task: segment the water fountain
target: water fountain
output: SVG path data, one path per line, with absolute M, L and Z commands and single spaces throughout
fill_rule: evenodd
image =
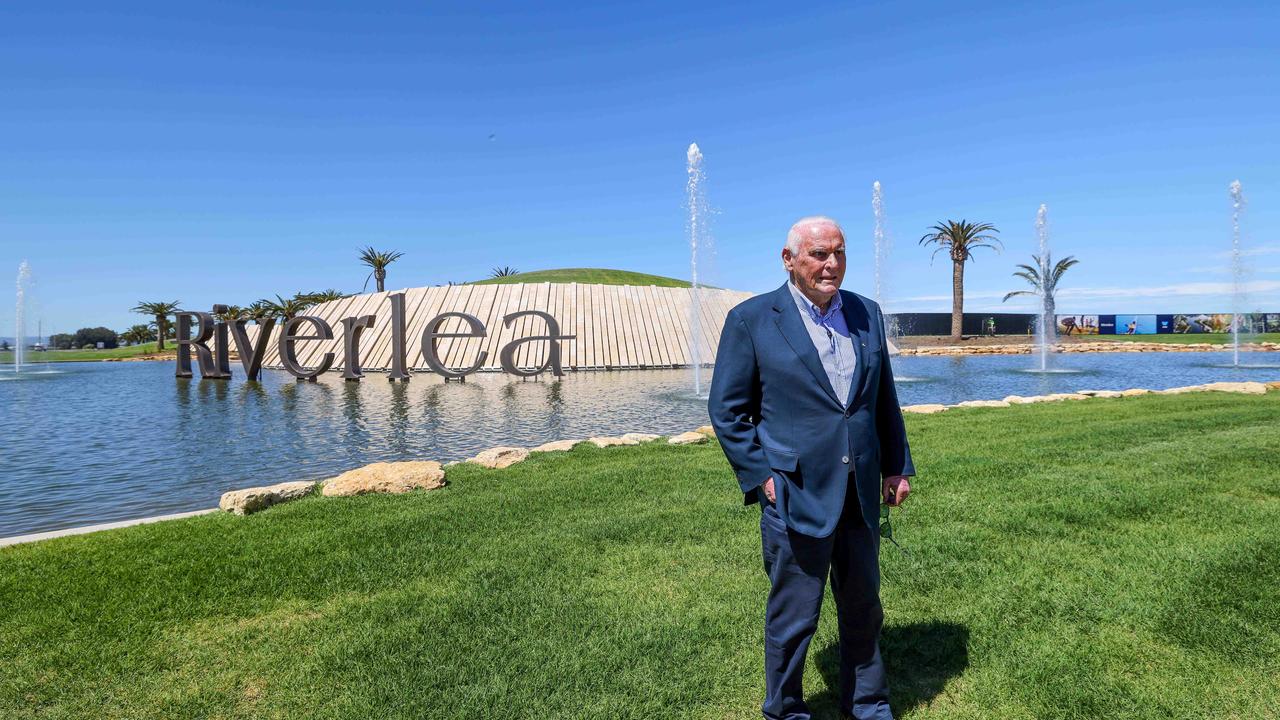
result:
M 693 370 L 694 391 L 696 395 L 702 395 L 702 333 L 698 266 L 699 254 L 709 251 L 711 239 L 707 227 L 710 214 L 704 187 L 703 156 L 697 144 L 691 143 L 687 151 L 687 205 L 689 214 L 690 260 L 691 264 L 690 317 L 690 360 Z
M 1235 180 L 1228 185 L 1232 208 L 1232 240 L 1231 263 L 1233 282 L 1232 309 L 1232 328 L 1233 366 L 1240 366 L 1240 343 L 1239 339 L 1240 321 L 1240 314 L 1243 304 L 1243 291 L 1244 271 L 1241 247 L 1241 238 L 1240 219 L 1244 204 L 1244 200 L 1241 181 Z
M 1048 280 L 1054 270 L 1050 265 L 1048 234 L 1047 207 L 1043 202 L 1038 208 L 1035 225 L 1039 249 L 1038 259 L 1040 278 L 1040 313 L 1036 323 L 1038 348 L 1041 372 L 1047 372 L 1052 345 L 1056 340 L 1056 320 L 1051 315 L 1051 298 L 1048 291 Z
M 31 276 L 29 264 L 24 259 L 19 266 L 16 284 L 16 304 L 14 350 L 14 374 L 22 372 L 25 349 L 25 324 L 26 298 Z
M 896 317 L 887 310 L 888 281 L 888 258 L 891 247 L 891 242 L 887 233 L 881 183 L 875 180 L 872 187 L 872 205 L 874 217 L 874 299 L 884 312 L 886 337 L 892 354 L 896 354 L 901 331 Z

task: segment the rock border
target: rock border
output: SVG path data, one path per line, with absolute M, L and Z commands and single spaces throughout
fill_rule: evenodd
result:
M 1061 354 L 1135 352 L 1192 352 L 1225 351 L 1233 348 L 1231 344 L 1213 343 L 1190 343 L 1186 344 L 1131 341 L 1084 341 L 1055 344 L 1052 351 Z M 1008 343 L 999 345 L 973 346 L 950 345 L 914 348 L 900 348 L 898 354 L 905 356 L 958 356 L 981 355 L 1027 355 L 1039 352 L 1038 346 L 1030 343 Z M 1255 342 L 1240 344 L 1240 350 L 1269 352 L 1280 351 L 1280 343 L 1268 342 Z
M 1264 395 L 1270 390 L 1280 390 L 1280 381 L 1263 382 L 1257 381 L 1222 381 L 1197 385 L 1155 390 L 1140 388 L 1132 388 L 1121 391 L 1107 390 L 1082 390 L 1072 393 L 1057 393 L 1039 396 L 1027 396 L 1011 395 L 999 400 L 970 400 L 951 405 L 935 404 L 923 404 L 904 406 L 900 409 L 905 413 L 916 414 L 934 414 L 957 408 L 987 408 L 1071 400 L 1113 399 L 1155 394 L 1164 395 L 1173 395 L 1197 392 L 1218 392 L 1257 395 Z

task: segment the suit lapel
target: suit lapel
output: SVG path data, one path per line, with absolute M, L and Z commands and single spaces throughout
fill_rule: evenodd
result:
M 849 408 L 861 393 L 862 386 L 867 375 L 867 339 L 871 330 L 869 318 L 861 301 L 855 296 L 842 292 L 842 313 L 849 329 L 855 353 L 855 372 L 850 383 L 849 395 L 844 405 Z
M 832 400 L 838 403 L 839 399 L 826 374 L 810 336 L 805 328 L 795 301 L 785 283 L 774 295 L 775 321 L 781 333 L 788 344 L 817 381 L 819 385 Z

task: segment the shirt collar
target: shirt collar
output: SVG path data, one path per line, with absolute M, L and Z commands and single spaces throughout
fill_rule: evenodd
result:
M 830 319 L 842 308 L 842 297 L 839 291 L 832 298 L 828 305 L 827 311 L 824 313 L 802 293 L 796 285 L 789 280 L 787 284 L 796 303 L 803 311 L 807 312 L 815 322 L 821 324 Z

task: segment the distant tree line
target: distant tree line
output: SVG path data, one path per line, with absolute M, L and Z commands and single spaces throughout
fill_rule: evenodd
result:
M 60 349 L 64 350 L 71 349 L 96 348 L 99 342 L 103 343 L 103 347 L 109 349 L 119 347 L 119 337 L 116 332 L 104 327 L 95 327 L 93 328 L 81 328 L 73 334 L 54 334 L 49 337 L 48 347 L 52 349 Z

